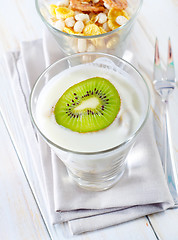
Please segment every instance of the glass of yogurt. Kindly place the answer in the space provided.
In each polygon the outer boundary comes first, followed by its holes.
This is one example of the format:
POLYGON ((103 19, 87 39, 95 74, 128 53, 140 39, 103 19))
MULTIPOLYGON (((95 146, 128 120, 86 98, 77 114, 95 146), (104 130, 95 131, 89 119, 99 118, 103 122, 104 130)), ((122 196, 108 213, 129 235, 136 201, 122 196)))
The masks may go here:
POLYGON ((101 191, 112 187, 122 176, 126 167, 126 162, 127 156, 133 146, 140 131, 144 125, 148 117, 150 101, 150 95, 148 87, 142 76, 132 65, 120 58, 108 54, 100 53, 79 53, 62 59, 54 63, 43 72, 33 87, 30 98, 30 112, 32 121, 38 131, 51 148, 66 166, 69 175, 77 184, 86 189, 94 191, 101 191), (58 124, 54 116, 54 108, 59 99, 68 89, 76 84, 94 77, 98 77, 107 79, 112 83, 118 92, 121 100, 120 110, 112 123, 107 127, 98 131, 82 133, 71 130, 58 124))

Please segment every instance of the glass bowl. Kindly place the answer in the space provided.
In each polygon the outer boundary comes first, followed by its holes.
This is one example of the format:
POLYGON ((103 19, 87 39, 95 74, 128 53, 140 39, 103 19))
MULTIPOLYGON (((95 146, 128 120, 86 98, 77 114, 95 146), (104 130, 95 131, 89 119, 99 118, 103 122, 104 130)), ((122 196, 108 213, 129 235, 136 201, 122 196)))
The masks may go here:
MULTIPOLYGON (((111 187, 120 179, 124 172, 126 165, 126 157, 136 141, 136 138, 146 121, 148 116, 150 103, 150 93, 147 85, 141 74, 130 64, 122 59, 108 54, 98 53, 79 53, 64 58, 54 63, 45 70, 37 80, 32 90, 30 98, 30 113, 32 121, 38 131, 44 139, 66 166, 69 175, 77 184, 86 189, 94 191, 99 191, 107 189, 111 187), (94 145, 92 146, 89 151, 82 150, 85 148, 80 147, 81 141, 78 143, 78 135, 72 136, 70 135, 72 131, 68 129, 63 129, 69 131, 64 134, 57 134, 59 137, 61 142, 60 144, 46 132, 47 126, 43 128, 38 116, 39 110, 37 107, 40 94, 48 83, 53 83, 54 77, 62 72, 63 75, 69 70, 83 66, 88 66, 85 64, 96 65, 102 71, 108 71, 108 68, 113 68, 116 73, 126 77, 130 83, 134 85, 137 90, 143 105, 142 113, 138 115, 139 121, 135 128, 121 141, 116 143, 116 145, 111 145, 100 150, 96 150, 95 146, 92 142, 97 142, 95 132, 90 136, 90 141, 87 140, 86 144, 88 149, 88 142, 94 145), (71 145, 69 148, 66 144, 71 140, 71 145), (79 152, 78 146, 82 149, 79 152)), ((105 141, 109 144, 113 137, 112 133, 109 140, 105 130, 101 130, 103 135, 101 141, 105 141)), ((82 79, 85 75, 86 69, 82 72, 80 70, 77 76, 83 74, 82 79)), ((66 81, 70 81, 70 78, 65 78, 65 82, 64 87, 68 84, 66 81)), ((83 136, 87 133, 76 133, 80 134, 83 142, 83 136)), ((59 88, 55 87, 58 95, 59 88)), ((46 111, 45 116, 49 117, 49 115, 46 111)), ((132 118, 129 125, 133 124, 132 118)), ((123 115, 118 119, 124 119, 123 115)), ((122 104, 124 104, 122 97, 121 99, 122 104)), ((125 101, 128 105, 127 101, 128 95, 125 101)), ((120 136, 119 135, 116 135, 116 139, 120 136)), ((53 132, 56 134, 56 128, 53 132)), ((45 104, 45 112, 46 110, 46 102, 45 104)), ((50 107, 48 111, 52 111, 50 107)), ((130 129, 127 125, 126 129, 130 129)))
POLYGON ((127 45, 127 37, 129 34, 135 21, 141 7, 143 0, 128 0, 128 8, 126 9, 131 17, 125 24, 121 26, 116 29, 106 33, 98 35, 90 36, 84 36, 69 34, 61 31, 52 26, 47 19, 49 19, 49 12, 47 6, 52 3, 51 0, 36 0, 36 7, 38 14, 48 29, 52 34, 58 43, 60 48, 65 54, 70 55, 75 53, 84 52, 92 52, 96 51, 108 53, 112 54, 116 54, 121 57, 127 45))

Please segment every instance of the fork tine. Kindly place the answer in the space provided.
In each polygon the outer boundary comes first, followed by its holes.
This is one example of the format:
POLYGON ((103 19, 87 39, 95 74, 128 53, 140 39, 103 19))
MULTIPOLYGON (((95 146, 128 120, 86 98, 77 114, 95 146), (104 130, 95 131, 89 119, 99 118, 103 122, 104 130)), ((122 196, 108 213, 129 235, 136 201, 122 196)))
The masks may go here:
POLYGON ((158 41, 156 37, 155 45, 155 49, 154 62, 154 80, 159 81, 163 79, 162 71, 160 61, 160 56, 159 54, 158 41))
POLYGON ((156 37, 155 46, 155 65, 159 66, 160 64, 160 60, 159 51, 158 44, 158 40, 156 37))
POLYGON ((170 38, 168 40, 168 64, 172 64, 171 63, 173 64, 173 61, 172 50, 170 38))
POLYGON ((168 44, 168 55, 167 70, 167 79, 169 82, 173 82, 174 83, 176 81, 175 76, 174 62, 173 59, 172 50, 170 38, 169 37, 168 44))

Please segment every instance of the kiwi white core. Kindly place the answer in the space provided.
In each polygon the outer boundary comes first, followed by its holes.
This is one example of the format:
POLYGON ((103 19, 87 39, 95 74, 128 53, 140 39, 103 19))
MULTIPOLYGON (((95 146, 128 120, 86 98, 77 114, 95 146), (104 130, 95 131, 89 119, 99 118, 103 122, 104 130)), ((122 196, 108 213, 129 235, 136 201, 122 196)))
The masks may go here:
POLYGON ((97 97, 92 97, 88 99, 81 102, 81 104, 74 108, 74 111, 81 111, 87 109, 96 109, 97 107, 100 103, 97 97))

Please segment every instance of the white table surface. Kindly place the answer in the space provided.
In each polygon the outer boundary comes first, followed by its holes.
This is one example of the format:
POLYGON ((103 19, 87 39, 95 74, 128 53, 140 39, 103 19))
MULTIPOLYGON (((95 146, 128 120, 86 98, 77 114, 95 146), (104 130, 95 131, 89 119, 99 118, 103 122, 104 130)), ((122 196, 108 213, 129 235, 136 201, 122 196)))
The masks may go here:
MULTIPOLYGON (((39 187, 35 176, 29 177, 26 171, 27 167, 25 159, 25 153, 23 153, 15 146, 19 138, 18 131, 12 135, 9 131, 7 122, 9 120, 0 115, 0 211, 0 239, 5 240, 17 240, 27 239, 31 240, 40 239, 44 240, 49 239, 69 239, 67 238, 86 240, 104 239, 137 240, 154 240, 158 239, 163 240, 174 240, 178 239, 178 209, 173 209, 160 213, 145 217, 116 226, 90 233, 83 234, 78 236, 70 237, 66 234, 64 224, 53 226, 49 223, 46 217, 45 206, 40 201, 40 197, 35 195, 34 190, 39 187), (3 117, 6 122, 4 124, 3 117)), ((144 59, 148 58, 148 62, 152 63, 154 41, 157 35, 160 45, 160 51, 163 59, 163 63, 166 62, 167 46, 167 40, 169 36, 171 37, 176 68, 176 73, 178 77, 178 0, 145 0, 141 11, 137 21, 137 27, 141 28, 138 38, 147 39, 144 43, 138 46, 135 42, 135 52, 138 48, 142 48, 143 54, 143 66, 144 64, 144 59), (147 48, 149 44, 150 49, 149 54, 147 48)), ((0 15, 0 55, 2 55, 7 51, 18 50, 21 41, 27 41, 42 37, 42 21, 38 18, 33 1, 23 0, 1 0, 0 15)), ((177 125, 178 107, 178 90, 172 96, 170 107, 170 120, 172 128, 172 134, 173 150, 176 161, 178 162, 178 129, 177 125)), ((0 75, 2 82, 7 77, 6 73, 1 70, 0 75)), ((157 112, 155 112, 155 118, 160 125, 160 120, 157 112)))

